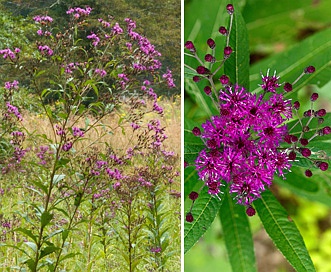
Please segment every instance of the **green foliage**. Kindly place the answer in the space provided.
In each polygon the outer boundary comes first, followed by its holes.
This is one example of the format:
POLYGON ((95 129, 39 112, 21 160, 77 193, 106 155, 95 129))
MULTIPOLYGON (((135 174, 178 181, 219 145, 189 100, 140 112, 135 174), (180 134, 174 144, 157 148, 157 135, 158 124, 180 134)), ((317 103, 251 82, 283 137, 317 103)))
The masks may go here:
MULTIPOLYGON (((235 12, 242 11, 243 18, 247 25, 248 39, 250 43, 251 61, 252 65, 249 72, 246 64, 249 58, 246 27, 237 13, 238 21, 234 21, 233 35, 229 40, 235 50, 229 60, 225 62, 225 73, 229 74, 232 82, 239 82, 254 93, 260 92, 261 74, 270 69, 272 73, 275 69, 281 77, 281 82, 293 82, 307 65, 314 65, 317 72, 300 80, 288 97, 294 99, 302 98, 303 87, 310 83, 322 98, 325 94, 316 88, 330 85, 330 48, 329 43, 331 35, 329 29, 323 29, 328 21, 323 10, 331 5, 327 0, 312 6, 311 1, 305 1, 287 4, 283 1, 268 3, 270 1, 235 1, 235 12), (313 35, 301 41, 301 34, 308 29, 308 25, 314 25, 313 35), (284 46, 283 52, 272 54, 278 43, 284 46), (271 56, 259 62, 255 59, 261 55, 271 56), (295 41, 295 46, 285 47, 295 41), (321 17, 316 16, 320 11, 321 17)), ((310 258, 311 248, 307 249, 300 233, 279 202, 270 192, 266 191, 259 200, 254 202, 261 221, 272 240, 292 266, 298 271, 316 271, 310 258)), ((219 202, 218 207, 222 224, 222 229, 230 263, 233 271, 256 271, 250 226, 243 209, 234 204, 230 196, 225 193, 219 202)), ((225 7, 229 1, 209 1, 208 7, 201 9, 201 1, 188 1, 185 5, 185 22, 184 41, 192 40, 199 56, 203 60, 203 54, 210 53, 205 42, 209 37, 216 41, 216 56, 221 56, 225 38, 217 34, 219 26, 228 25, 225 7)), ((185 159, 190 165, 194 165, 195 158, 204 145, 198 137, 194 137, 191 132, 193 127, 198 126, 212 115, 217 113, 211 99, 202 91, 207 81, 193 82, 191 77, 197 74, 187 67, 208 66, 207 62, 200 64, 186 53, 185 58, 185 92, 187 96, 185 100, 185 130, 184 151, 185 159)), ((293 164, 292 172, 286 174, 286 180, 275 179, 275 183, 288 188, 295 194, 329 205, 331 202, 330 171, 322 172, 310 161, 300 156, 293 164), (310 179, 304 176, 304 169, 312 168, 314 175, 310 179)), ((195 214, 193 223, 185 222, 185 251, 199 251, 192 246, 206 233, 199 228, 193 232, 192 228, 204 217, 209 227, 216 217, 203 207, 210 201, 201 191, 198 198, 194 203, 193 210, 195 214)), ((330 162, 329 136, 315 137, 311 144, 313 153, 312 158, 330 162)), ((193 166, 185 168, 185 199, 191 191, 197 191, 202 185, 193 166)), ((223 72, 221 68, 214 78, 216 89, 221 87, 217 80, 223 72)), ((311 136, 316 132, 317 123, 310 123, 311 136)), ((197 256, 189 252, 187 263, 191 263, 197 256)), ((330 126, 328 113, 321 127, 330 126)), ((186 200, 185 212, 189 212, 191 200, 186 200)), ((301 134, 300 126, 292 132, 301 134)), ((297 120, 287 124, 290 128, 297 120)), ((313 210, 309 216, 315 216, 313 210)), ((315 254, 312 258, 318 259, 315 254)))
POLYGON ((53 32, 38 38, 37 47, 31 54, 17 49, 9 55, 1 53, 4 58, 2 69, 11 75, 4 74, 6 80, 14 78, 27 87, 23 88, 16 82, 7 81, 1 90, 0 118, 2 122, 0 128, 1 149, 0 158, 0 178, 1 200, 0 209, 1 233, 0 258, 1 268, 12 269, 19 267, 23 271, 60 271, 67 269, 74 271, 101 269, 108 271, 144 271, 146 266, 159 271, 177 270, 179 266, 180 228, 178 217, 178 199, 172 196, 171 186, 178 188, 177 155, 164 149, 163 142, 166 138, 159 118, 162 112, 153 89, 163 82, 159 67, 153 65, 156 57, 142 49, 136 40, 127 35, 110 31, 108 38, 103 35, 105 30, 101 24, 89 19, 82 13, 79 19, 71 17, 70 23, 64 27, 53 25, 46 19, 40 23, 40 30, 53 32), (35 108, 43 118, 38 120, 45 125, 32 130, 25 119, 40 118, 26 110, 35 108), (93 44, 86 36, 86 29, 100 24, 95 32, 100 36, 100 45, 93 44), (27 104, 21 101, 25 96, 28 88, 33 94, 29 102, 37 101, 33 107, 27 108, 27 104), (137 69, 133 66, 138 60, 146 69, 137 69), (146 85, 149 89, 148 94, 143 95, 140 89, 146 85), (119 145, 124 135, 128 135, 124 146, 119 145), (127 42, 132 42, 132 47, 125 46, 127 42), (145 222, 148 216, 150 223, 145 222))

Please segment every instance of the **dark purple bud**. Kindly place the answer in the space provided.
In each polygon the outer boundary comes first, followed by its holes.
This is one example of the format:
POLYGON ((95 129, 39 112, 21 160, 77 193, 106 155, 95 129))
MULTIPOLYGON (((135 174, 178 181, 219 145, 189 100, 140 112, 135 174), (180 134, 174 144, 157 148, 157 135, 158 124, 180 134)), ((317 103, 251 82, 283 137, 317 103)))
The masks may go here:
POLYGON ((232 4, 228 4, 226 7, 228 13, 231 15, 234 13, 234 8, 232 4))
POLYGON ((307 169, 305 172, 305 174, 307 177, 311 177, 313 175, 311 171, 312 170, 307 169))
POLYGON ((194 127, 192 130, 192 133, 196 136, 200 136, 201 135, 201 131, 198 127, 194 127))
POLYGON ((301 141, 300 142, 302 146, 305 146, 309 144, 307 143, 309 143, 307 139, 303 138, 299 140, 301 141))
POLYGON ((214 40, 210 38, 207 40, 207 42, 208 46, 212 49, 214 49, 216 45, 214 40))
POLYGON ((256 213, 255 209, 251 206, 249 206, 246 211, 246 214, 249 216, 254 216, 256 213))
POLYGON ((323 171, 326 171, 328 168, 328 163, 324 162, 318 162, 316 163, 319 168, 323 171))
POLYGON ((198 198, 199 194, 197 192, 193 191, 189 194, 189 198, 193 201, 194 201, 198 198))
POLYGON ((187 168, 189 165, 187 161, 184 161, 184 168, 187 168))
POLYGON ((300 105, 299 101, 295 101, 293 105, 293 106, 297 111, 300 107, 300 105))
POLYGON ((318 94, 317 93, 313 93, 311 96, 310 100, 313 102, 317 100, 318 96, 318 94))
POLYGON ((310 117, 312 114, 312 110, 308 110, 303 113, 304 117, 310 117))
POLYGON ((284 136, 284 141, 289 144, 291 144, 292 135, 287 134, 287 135, 284 136))
POLYGON ((198 74, 208 74, 209 72, 209 70, 203 66, 198 66, 196 70, 198 74))
POLYGON ((198 76, 193 76, 193 80, 194 82, 198 82, 202 79, 198 76))
POLYGON ((310 74, 315 72, 315 67, 313 66, 309 66, 305 68, 304 71, 306 74, 310 74))
POLYGON ((322 117, 326 115, 326 110, 325 109, 321 109, 316 112, 317 116, 322 117))
POLYGON ((192 213, 190 212, 189 211, 186 215, 186 221, 190 223, 193 222, 194 219, 192 213))
POLYGON ((224 57, 227 58, 231 55, 232 51, 233 52, 231 47, 229 46, 228 46, 224 48, 224 57))
POLYGON ((298 141, 298 137, 294 135, 291 135, 291 142, 294 143, 298 141))
POLYGON ((292 84, 288 83, 285 83, 284 88, 285 91, 288 92, 292 91, 293 87, 292 88, 292 84))
POLYGON ((187 41, 185 44, 185 48, 189 50, 190 52, 195 53, 196 51, 195 47, 192 41, 187 41))
POLYGON ((296 154, 293 150, 291 153, 290 152, 288 156, 289 160, 293 160, 293 162, 296 158, 296 154))
POLYGON ((225 75, 222 75, 219 80, 220 80, 220 81, 223 85, 227 85, 229 82, 229 77, 225 75))
POLYGON ((301 154, 305 157, 309 157, 311 154, 311 153, 310 149, 306 148, 301 148, 300 150, 301 154))
POLYGON ((330 134, 331 132, 331 128, 328 126, 327 126, 323 128, 323 134, 326 135, 330 134))
POLYGON ((205 91, 206 95, 210 95, 212 92, 211 87, 209 86, 205 86, 204 89, 204 93, 205 91))
POLYGON ((221 26, 219 29, 220 34, 224 35, 224 36, 228 35, 228 31, 227 30, 224 26, 221 26))
POLYGON ((215 57, 214 57, 210 54, 206 54, 205 57, 205 61, 214 63, 215 61, 215 57))

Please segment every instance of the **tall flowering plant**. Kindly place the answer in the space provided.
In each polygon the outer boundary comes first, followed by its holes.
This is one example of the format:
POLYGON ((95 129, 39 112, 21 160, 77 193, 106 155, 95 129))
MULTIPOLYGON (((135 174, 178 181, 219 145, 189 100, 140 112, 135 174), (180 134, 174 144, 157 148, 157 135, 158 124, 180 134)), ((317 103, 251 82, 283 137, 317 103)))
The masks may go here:
POLYGON ((328 141, 331 130, 326 109, 317 107, 316 102, 319 96, 316 91, 310 95, 310 108, 302 112, 300 103, 295 95, 302 85, 319 79, 318 69, 323 69, 316 59, 305 59, 304 63, 292 69, 291 76, 279 76, 283 73, 274 69, 273 65, 261 67, 259 73, 260 81, 257 85, 256 79, 249 85, 249 55, 247 30, 238 5, 233 1, 224 5, 222 16, 227 19, 205 41, 187 39, 185 46, 185 90, 191 99, 184 104, 188 109, 193 100, 203 112, 193 118, 185 118, 185 196, 187 200, 185 215, 184 248, 186 253, 198 241, 219 213, 231 264, 233 271, 256 271, 252 237, 247 217, 254 216, 257 212, 266 230, 278 248, 297 271, 314 271, 314 267, 299 231, 270 190, 276 179, 281 184, 298 185, 298 179, 292 175, 299 166, 301 176, 305 177, 303 183, 317 175, 328 173, 330 150, 322 147, 320 143, 328 141))
POLYGON ((160 54, 147 38, 137 32, 135 22, 128 18, 121 25, 113 19, 108 21, 104 19, 93 20, 90 15, 93 9, 88 7, 71 7, 66 13, 69 23, 63 28, 58 27, 52 17, 45 15, 36 15, 33 19, 37 27, 35 49, 32 56, 17 48, 0 49, 3 65, 19 79, 6 82, 1 89, 0 164, 0 180, 2 203, 11 202, 7 210, 1 205, 1 250, 7 250, 1 256, 1 267, 37 271, 45 269, 56 271, 79 269, 114 271, 121 270, 130 271, 174 269, 179 266, 179 238, 178 197, 176 181, 179 175, 176 167, 177 157, 175 153, 167 150, 164 144, 167 138, 166 129, 162 124, 163 111, 154 88, 160 86, 171 89, 175 86, 170 69, 161 74, 160 54), (25 118, 35 115, 25 109, 19 98, 21 89, 27 88, 36 97, 39 120, 45 127, 37 126, 36 131, 27 126, 25 118))

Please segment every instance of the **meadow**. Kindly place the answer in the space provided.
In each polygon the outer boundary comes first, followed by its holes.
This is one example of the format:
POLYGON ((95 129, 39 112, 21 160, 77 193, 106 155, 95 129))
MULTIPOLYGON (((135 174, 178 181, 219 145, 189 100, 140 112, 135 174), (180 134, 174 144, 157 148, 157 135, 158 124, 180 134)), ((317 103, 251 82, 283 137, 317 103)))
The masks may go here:
POLYGON ((156 89, 168 90, 176 87, 170 70, 161 69, 160 54, 147 38, 135 31, 136 23, 127 17, 124 27, 116 22, 89 18, 92 8, 71 7, 66 13, 69 19, 68 25, 60 28, 49 15, 38 15, 33 18, 37 27, 36 41, 27 51, 17 48, 7 48, 0 50, 2 71, 5 83, 0 89, 1 104, 0 147, 0 219, 1 225, 0 268, 4 271, 179 271, 180 264, 180 97, 175 95, 169 98, 157 95, 156 89), (98 29, 87 35, 91 29, 98 29))

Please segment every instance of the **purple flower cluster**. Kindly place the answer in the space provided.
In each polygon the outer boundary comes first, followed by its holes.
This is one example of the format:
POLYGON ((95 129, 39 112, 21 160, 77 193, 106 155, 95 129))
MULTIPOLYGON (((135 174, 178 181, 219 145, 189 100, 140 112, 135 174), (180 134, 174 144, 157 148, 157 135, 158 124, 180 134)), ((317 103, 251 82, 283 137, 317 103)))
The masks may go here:
POLYGON ((22 121, 23 119, 17 107, 12 105, 8 102, 6 102, 7 110, 8 114, 14 114, 19 121, 22 121))
POLYGON ((3 55, 4 60, 5 59, 8 57, 11 59, 15 59, 16 58, 16 54, 20 52, 21 50, 19 48, 15 48, 14 51, 14 53, 11 49, 7 48, 8 49, 4 49, 0 50, 0 55, 3 55))
POLYGON ((38 46, 38 49, 42 55, 47 55, 51 56, 53 55, 53 51, 49 46, 45 45, 42 45, 38 46))
POLYGON ((177 86, 174 84, 174 80, 173 79, 171 70, 167 69, 167 72, 161 76, 163 77, 163 78, 167 80, 168 87, 170 88, 174 88, 177 86))
POLYGON ((154 133, 155 134, 151 137, 152 141, 150 148, 159 148, 162 144, 163 141, 168 138, 166 134, 164 132, 165 128, 164 127, 162 128, 159 120, 155 119, 156 120, 152 120, 147 124, 148 128, 149 131, 153 131, 154 133))
POLYGON ((51 156, 54 152, 51 150, 50 150, 49 146, 41 146, 38 148, 36 148, 36 156, 41 160, 37 163, 41 165, 46 165, 47 163, 51 158, 51 156))
POLYGON ((92 10, 92 8, 88 6, 84 9, 79 7, 70 8, 67 12, 66 10, 66 14, 73 14, 74 18, 77 19, 81 17, 82 16, 88 16, 92 10))
POLYGON ((93 40, 92 45, 96 47, 99 43, 100 42, 100 38, 94 33, 92 32, 91 34, 87 36, 87 38, 93 40))
POLYGON ((140 34, 132 30, 136 29, 136 25, 134 21, 126 17, 125 21, 127 24, 127 29, 128 35, 132 40, 137 41, 140 50, 145 54, 145 58, 144 62, 141 62, 141 55, 140 57, 136 59, 136 62, 134 66, 135 69, 143 71, 145 70, 149 70, 151 71, 159 69, 161 66, 161 62, 155 58, 161 56, 161 53, 155 49, 155 48, 146 37, 141 36, 140 34), (145 63, 149 63, 148 67, 145 63))
POLYGON ((39 23, 42 24, 46 24, 51 23, 53 22, 53 18, 47 15, 45 16, 36 15, 38 16, 33 17, 33 19, 34 21, 39 23))
POLYGON ((196 127, 193 132, 204 141, 206 148, 200 152, 195 162, 199 177, 209 188, 209 194, 218 194, 223 180, 229 184, 231 193, 236 193, 237 203, 249 206, 260 194, 266 187, 271 185, 275 173, 281 176, 290 168, 286 152, 277 149, 287 133, 287 127, 282 123, 292 117, 292 107, 290 101, 284 99, 282 94, 278 94, 274 91, 279 87, 278 78, 262 76, 263 82, 274 82, 264 88, 264 94, 254 95, 248 92, 242 87, 237 85, 227 86, 219 92, 219 101, 220 115, 213 116, 202 125, 203 133, 196 127), (264 101, 265 92, 272 92, 269 99, 264 101))
POLYGON ((103 69, 101 69, 97 68, 96 70, 95 68, 95 73, 101 76, 102 78, 106 76, 107 74, 107 72, 103 69))
POLYGON ((5 84, 4 88, 8 90, 13 89, 18 89, 19 82, 16 80, 12 81, 14 82, 5 82, 5 84))
POLYGON ((73 126, 72 131, 74 137, 78 137, 79 138, 84 137, 84 130, 83 132, 80 128, 76 127, 74 127, 73 126))

